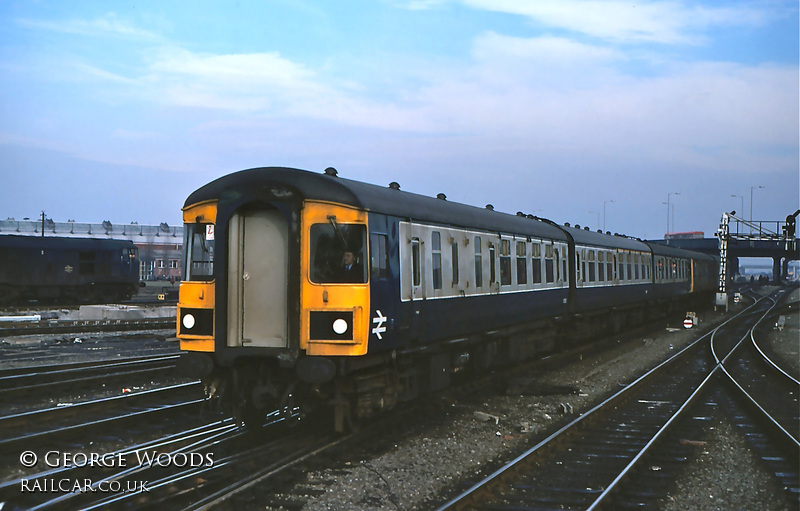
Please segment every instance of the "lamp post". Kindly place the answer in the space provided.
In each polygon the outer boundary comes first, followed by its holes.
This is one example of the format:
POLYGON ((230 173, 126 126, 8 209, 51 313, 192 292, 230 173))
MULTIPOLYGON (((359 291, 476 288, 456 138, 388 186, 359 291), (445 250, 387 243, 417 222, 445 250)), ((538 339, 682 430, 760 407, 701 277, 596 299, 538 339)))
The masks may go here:
POLYGON ((671 233, 670 232, 670 196, 673 195, 680 195, 680 193, 678 192, 669 192, 666 204, 667 204, 667 234, 671 233))
POLYGON ((662 201, 662 204, 667 205, 667 217, 668 225, 667 232, 665 235, 665 239, 667 239, 670 233, 669 229, 669 225, 670 211, 672 211, 673 215, 673 225, 674 223, 674 204, 662 201))
POLYGON ((755 186, 751 186, 750 189, 750 217, 749 219, 752 224, 753 218, 753 190, 756 188, 764 189, 765 187, 761 185, 757 185, 755 186))
POLYGON ((616 201, 614 200, 605 200, 603 204, 603 230, 605 233, 606 229, 606 204, 609 202, 613 203, 616 201))

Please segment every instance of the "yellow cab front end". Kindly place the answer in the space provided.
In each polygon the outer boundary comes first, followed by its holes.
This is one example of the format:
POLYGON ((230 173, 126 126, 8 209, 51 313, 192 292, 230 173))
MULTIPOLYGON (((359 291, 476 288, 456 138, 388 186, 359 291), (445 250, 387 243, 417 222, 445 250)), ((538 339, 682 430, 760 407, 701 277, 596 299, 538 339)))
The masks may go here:
POLYGON ((177 334, 180 341, 180 348, 185 351, 214 352, 215 296, 214 267, 215 229, 217 206, 216 201, 208 201, 184 208, 183 217, 185 227, 184 242, 184 259, 183 280, 180 285, 179 300, 177 310, 177 334))
POLYGON ((309 356, 357 356, 366 354, 368 345, 370 299, 367 244, 367 213, 362 210, 330 203, 306 201, 302 214, 301 267, 300 348, 309 356))
MULTIPOLYGON (((370 292, 368 278, 367 212, 350 207, 326 202, 305 201, 301 210, 300 241, 299 318, 289 312, 296 309, 290 302, 286 304, 287 321, 299 321, 298 340, 287 339, 286 347, 300 355, 297 370, 301 379, 316 379, 308 376, 309 371, 316 372, 321 366, 312 362, 314 358, 364 355, 367 351, 370 292)), ((182 351, 214 353, 219 347, 232 348, 238 344, 229 342, 215 343, 215 331, 228 332, 230 325, 221 324, 222 330, 216 328, 216 323, 227 319, 217 317, 215 309, 216 284, 214 276, 215 226, 217 219, 217 201, 209 201, 185 207, 183 217, 185 226, 184 265, 184 279, 181 283, 177 315, 177 331, 182 351)), ((249 304, 249 310, 275 307, 270 303, 249 304)), ((295 293, 289 292, 286 297, 298 297, 295 293)), ((238 280, 248 275, 228 277, 238 280)), ((328 374, 333 369, 327 362, 328 374)), ((231 294, 222 291, 221 297, 231 294)))

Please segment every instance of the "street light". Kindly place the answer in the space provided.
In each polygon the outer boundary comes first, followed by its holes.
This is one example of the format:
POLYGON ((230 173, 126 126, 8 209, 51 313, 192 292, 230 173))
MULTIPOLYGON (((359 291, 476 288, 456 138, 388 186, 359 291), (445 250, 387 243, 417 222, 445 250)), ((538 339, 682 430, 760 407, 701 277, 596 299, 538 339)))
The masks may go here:
POLYGON ((673 226, 674 224, 674 204, 671 204, 667 202, 662 202, 662 204, 667 205, 668 217, 668 229, 666 235, 665 233, 665 238, 666 240, 669 234, 670 234, 669 227, 669 219, 670 211, 672 212, 673 222, 673 226))
POLYGON ((603 230, 605 233, 606 229, 606 204, 609 202, 613 203, 616 201, 614 200, 606 200, 608 201, 604 201, 603 212, 603 230))
POLYGON ((680 193, 678 192, 670 192, 668 193, 667 206, 667 234, 671 233, 670 232, 670 196, 673 195, 680 195, 680 193))

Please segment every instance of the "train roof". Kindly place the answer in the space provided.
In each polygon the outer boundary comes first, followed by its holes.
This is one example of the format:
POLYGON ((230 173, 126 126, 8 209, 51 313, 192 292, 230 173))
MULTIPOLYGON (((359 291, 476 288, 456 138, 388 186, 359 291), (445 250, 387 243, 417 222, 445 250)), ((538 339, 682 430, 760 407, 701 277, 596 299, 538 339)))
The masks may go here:
POLYGON ((0 237, 0 247, 31 248, 54 249, 58 248, 63 249, 67 248, 72 249, 101 250, 131 248, 135 248, 133 241, 114 239, 82 238, 51 236, 33 236, 2 234, 0 237))
POLYGON ((646 252, 650 251, 649 246, 640 240, 623 236, 605 234, 601 232, 594 232, 589 230, 564 226, 563 228, 569 233, 578 245, 585 245, 605 247, 609 247, 646 252))
POLYGON ((682 257, 688 257, 690 256, 696 259, 704 259, 710 261, 716 261, 716 257, 708 254, 685 249, 677 248, 657 243, 651 242, 649 245, 652 249, 654 255, 682 257))
POLYGON ((560 228, 548 222, 458 203, 408 192, 394 188, 375 185, 324 174, 283 167, 268 167, 245 170, 224 176, 202 187, 190 195, 185 203, 185 207, 207 200, 220 199, 225 191, 233 189, 246 189, 261 185, 279 184, 292 187, 304 199, 329 201, 353 206, 365 210, 408 219, 414 221, 429 222, 490 231, 515 233, 566 241, 566 236, 560 228))
MULTIPOLYGON (((652 247, 641 240, 559 225, 545 219, 510 214, 403 191, 398 188, 386 187, 361 182, 332 175, 285 167, 263 167, 239 171, 221 177, 196 190, 185 201, 184 207, 210 200, 217 200, 234 191, 247 192, 259 187, 287 186, 304 199, 328 201, 348 205, 369 211, 408 219, 412 221, 429 222, 474 229, 528 235, 550 239, 566 241, 568 233, 577 244, 649 252, 652 247)), ((674 255, 690 255, 683 251, 676 251, 674 255)))

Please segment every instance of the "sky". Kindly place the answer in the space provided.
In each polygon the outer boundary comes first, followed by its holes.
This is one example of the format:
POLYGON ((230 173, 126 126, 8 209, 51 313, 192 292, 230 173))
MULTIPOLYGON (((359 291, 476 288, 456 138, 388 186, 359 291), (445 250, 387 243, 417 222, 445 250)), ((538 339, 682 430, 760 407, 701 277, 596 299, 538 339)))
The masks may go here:
POLYGON ((797 1, 435 0, 309 1, 2 1, 0 11, 0 218, 36 218, 43 212, 56 221, 179 224, 183 201, 193 190, 222 175, 251 167, 286 166, 321 172, 332 165, 342 177, 383 185, 396 180, 404 190, 482 207, 489 202, 499 211, 525 213, 648 239, 661 238, 667 231, 703 231, 711 238, 724 211, 759 220, 782 220, 800 207, 799 119, 800 71, 797 1))

